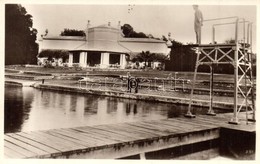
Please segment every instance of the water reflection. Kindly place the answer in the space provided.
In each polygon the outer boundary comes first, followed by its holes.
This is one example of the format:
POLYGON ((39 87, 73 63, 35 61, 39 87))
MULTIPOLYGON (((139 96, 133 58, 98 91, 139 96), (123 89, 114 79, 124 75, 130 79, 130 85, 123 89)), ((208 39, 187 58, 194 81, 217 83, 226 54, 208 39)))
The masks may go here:
MULTIPOLYGON (((159 119, 177 117, 186 112, 187 108, 186 106, 176 106, 172 104, 162 103, 156 103, 124 99, 120 99, 109 97, 104 97, 89 95, 75 94, 63 93, 39 90, 31 88, 21 88, 5 85, 5 125, 4 127, 5 133, 13 132, 43 130, 48 129, 63 128, 104 124, 108 124, 124 122, 130 122, 144 120, 159 119)), ((206 113, 207 110, 197 109, 196 113, 206 113)))
POLYGON ((5 132, 14 131, 21 131, 22 125, 29 119, 29 115, 31 110, 31 105, 33 101, 34 97, 32 92, 33 88, 25 88, 9 87, 5 87, 4 107, 4 128, 5 132))

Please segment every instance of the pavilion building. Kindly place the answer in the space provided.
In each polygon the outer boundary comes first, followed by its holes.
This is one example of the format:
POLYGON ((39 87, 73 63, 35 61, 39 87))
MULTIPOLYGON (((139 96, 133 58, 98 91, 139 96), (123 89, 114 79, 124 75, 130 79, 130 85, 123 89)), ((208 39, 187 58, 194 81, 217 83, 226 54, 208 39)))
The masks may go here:
MULTIPOLYGON (((121 30, 120 21, 117 28, 111 26, 110 21, 108 24, 95 27, 91 27, 88 21, 88 26, 86 32, 86 36, 46 36, 42 36, 42 37, 39 43, 39 53, 43 50, 65 50, 69 52, 68 59, 64 61, 60 61, 59 65, 66 64, 70 67, 77 65, 81 67, 91 67, 108 68, 114 65, 118 65, 120 68, 124 69, 134 56, 144 51, 150 51, 150 53, 156 53, 165 55, 169 55, 170 50, 167 45, 165 41, 151 38, 125 38, 121 30)), ((45 59, 43 58, 38 58, 38 60, 45 59)))

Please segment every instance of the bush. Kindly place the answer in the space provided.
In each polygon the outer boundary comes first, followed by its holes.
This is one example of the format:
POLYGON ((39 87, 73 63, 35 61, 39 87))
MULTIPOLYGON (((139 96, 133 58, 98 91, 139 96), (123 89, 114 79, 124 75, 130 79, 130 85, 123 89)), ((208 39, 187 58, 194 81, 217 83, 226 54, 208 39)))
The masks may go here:
POLYGON ((59 58, 65 59, 68 58, 69 54, 69 51, 63 50, 56 50, 44 49, 46 50, 42 50, 38 55, 38 57, 41 57, 54 58, 58 59, 59 58))
POLYGON ((50 62, 46 62, 46 64, 44 64, 44 68, 54 68, 53 64, 50 62))

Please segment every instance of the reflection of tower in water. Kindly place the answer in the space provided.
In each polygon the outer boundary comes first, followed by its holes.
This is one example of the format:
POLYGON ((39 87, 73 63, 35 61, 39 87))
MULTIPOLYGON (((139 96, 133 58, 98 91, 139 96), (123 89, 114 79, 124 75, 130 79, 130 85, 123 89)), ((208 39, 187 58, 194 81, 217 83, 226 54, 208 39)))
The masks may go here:
POLYGON ((129 115, 132 111, 134 115, 137 114, 137 104, 132 102, 126 102, 126 115, 129 115))
POLYGON ((107 114, 108 104, 108 100, 106 99, 100 99, 98 100, 97 113, 97 119, 101 121, 104 120, 105 120, 107 114))
POLYGON ((173 118, 178 117, 182 114, 180 105, 178 108, 176 105, 171 105, 171 106, 167 113, 167 118, 173 118))
POLYGON ((105 98, 108 100, 107 107, 108 105, 107 112, 108 114, 117 112, 118 106, 118 100, 114 98, 109 97, 105 98))
POLYGON ((84 107, 84 114, 88 115, 93 114, 97 114, 98 103, 98 99, 95 97, 91 96, 87 96, 86 98, 85 96, 84 107))

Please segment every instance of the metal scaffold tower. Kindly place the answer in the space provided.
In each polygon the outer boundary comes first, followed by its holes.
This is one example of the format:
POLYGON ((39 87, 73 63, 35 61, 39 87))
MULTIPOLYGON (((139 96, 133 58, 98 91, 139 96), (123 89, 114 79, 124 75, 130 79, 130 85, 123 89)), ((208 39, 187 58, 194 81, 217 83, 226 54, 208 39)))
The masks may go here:
POLYGON ((201 44, 195 45, 196 52, 197 56, 190 98, 188 110, 185 116, 192 118, 196 116, 191 113, 191 108, 193 97, 194 90, 198 68, 201 65, 208 65, 211 71, 210 80, 210 106, 208 112, 209 115, 215 115, 212 105, 213 103, 213 83, 214 67, 217 67, 219 65, 228 64, 233 66, 234 70, 234 104, 233 115, 229 123, 234 124, 239 124, 239 115, 240 111, 245 110, 246 112, 246 121, 255 121, 255 108, 254 85, 254 81, 252 73, 252 23, 240 18, 236 17, 230 17, 226 18, 222 18, 206 20, 204 21, 211 21, 222 20, 224 19, 229 20, 233 19, 233 21, 228 23, 213 24, 212 29, 212 44, 201 44), (216 44, 215 39, 215 29, 217 26, 228 25, 230 24, 235 25, 235 39, 234 43, 222 44, 216 44), (239 40, 239 31, 242 29, 241 33, 243 36, 242 40, 239 40), (238 26, 242 24, 242 28, 238 26), (249 111, 250 113, 250 118, 249 115, 249 111))

